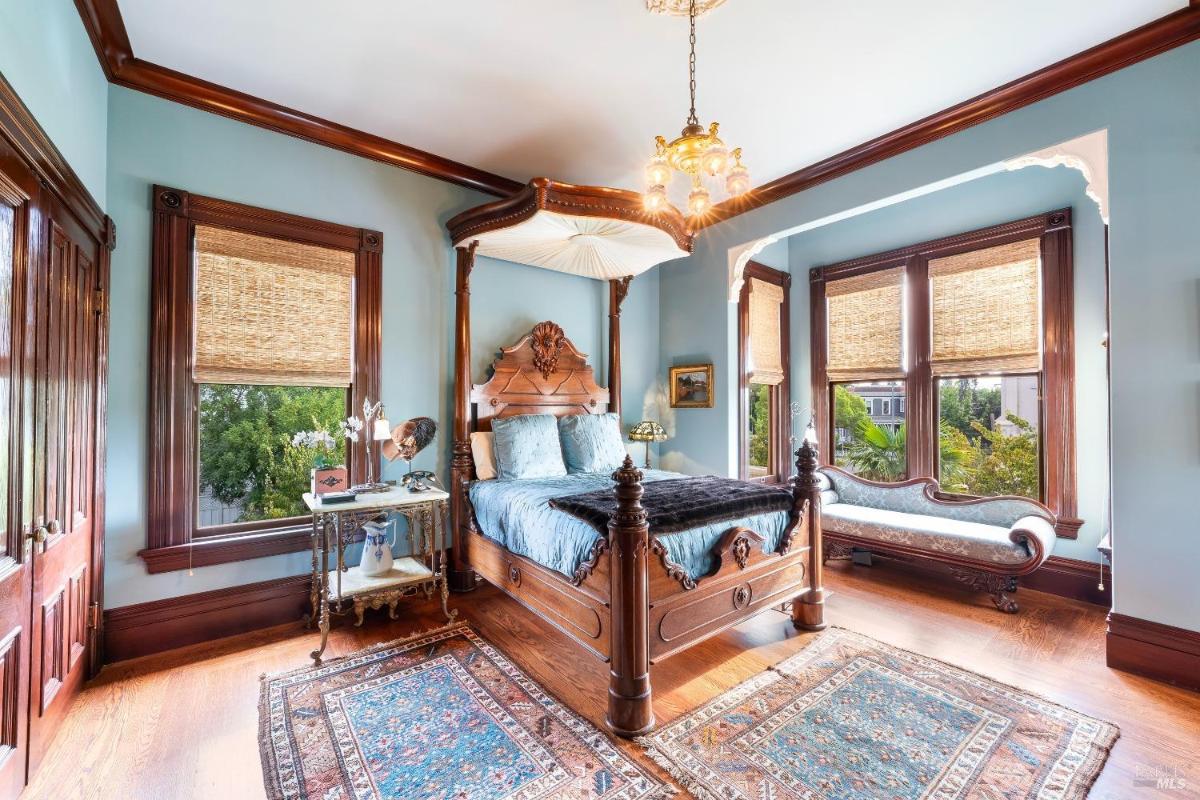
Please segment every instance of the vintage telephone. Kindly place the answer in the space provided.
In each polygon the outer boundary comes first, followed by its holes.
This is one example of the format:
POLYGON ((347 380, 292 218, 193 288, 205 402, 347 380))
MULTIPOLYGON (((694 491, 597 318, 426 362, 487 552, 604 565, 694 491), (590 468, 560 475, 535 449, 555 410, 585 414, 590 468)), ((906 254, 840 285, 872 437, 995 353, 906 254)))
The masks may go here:
POLYGON ((437 477, 433 472, 426 470, 419 470, 417 471, 411 471, 400 478, 401 485, 413 492, 418 492, 429 491, 437 487, 437 477))

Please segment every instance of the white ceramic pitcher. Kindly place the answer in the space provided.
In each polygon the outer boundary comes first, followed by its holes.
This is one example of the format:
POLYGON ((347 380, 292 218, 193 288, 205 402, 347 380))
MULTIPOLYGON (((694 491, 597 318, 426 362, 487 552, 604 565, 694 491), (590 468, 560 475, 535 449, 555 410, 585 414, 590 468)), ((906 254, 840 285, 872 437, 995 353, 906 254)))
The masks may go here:
POLYGON ((390 524, 385 521, 380 522, 369 522, 363 525, 365 536, 364 545, 359 567, 360 572, 366 576, 377 576, 385 574, 392 570, 394 562, 392 548, 395 536, 389 537, 390 524))

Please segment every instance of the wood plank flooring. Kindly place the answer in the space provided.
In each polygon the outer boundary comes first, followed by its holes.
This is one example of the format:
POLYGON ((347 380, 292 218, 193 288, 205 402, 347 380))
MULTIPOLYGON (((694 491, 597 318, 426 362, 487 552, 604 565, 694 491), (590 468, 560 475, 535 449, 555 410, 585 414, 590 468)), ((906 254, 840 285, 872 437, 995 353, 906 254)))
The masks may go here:
MULTIPOLYGON (((1200 695, 1108 669, 1104 663, 1104 609, 1036 592, 1020 591, 1022 613, 1014 617, 996 612, 984 597, 967 594, 951 585, 889 564, 865 568, 842 563, 828 567, 829 622, 1014 685, 1119 725, 1123 734, 1090 797, 1100 800, 1200 798, 1200 695), (1137 783, 1140 773, 1177 771, 1185 786, 1163 790, 1137 783)), ((238 800, 264 797, 257 743, 258 676, 265 672, 283 671, 305 664, 316 635, 289 625, 110 666, 82 694, 23 800, 79 798, 161 798, 238 800)), ((607 669, 562 635, 489 586, 472 594, 451 597, 461 614, 540 684, 602 728, 607 669)), ((802 648, 814 635, 796 633, 783 613, 771 611, 653 668, 656 717, 664 723, 802 648)), ((407 615, 392 623, 378 612, 360 630, 344 624, 331 634, 330 657, 438 624, 440 613, 430 604, 410 606, 407 615)), ((635 745, 621 744, 640 761, 649 763, 635 745)))

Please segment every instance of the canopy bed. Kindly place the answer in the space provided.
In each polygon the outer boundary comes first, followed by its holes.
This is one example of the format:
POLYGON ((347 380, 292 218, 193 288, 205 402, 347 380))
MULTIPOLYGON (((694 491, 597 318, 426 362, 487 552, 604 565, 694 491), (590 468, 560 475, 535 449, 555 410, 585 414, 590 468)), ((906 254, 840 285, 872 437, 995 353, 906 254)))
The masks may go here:
POLYGON ((793 624, 806 631, 824 628, 818 480, 815 448, 806 442, 797 453, 797 477, 788 488, 636 469, 620 443, 620 310, 634 275, 691 252, 691 234, 678 211, 647 214, 637 193, 605 188, 575 186, 538 178, 512 197, 464 212, 446 223, 457 251, 455 377, 451 509, 450 587, 457 592, 473 589, 476 573, 573 638, 595 656, 611 663, 607 725, 616 734, 630 738, 653 729, 649 666, 740 622, 758 612, 792 600, 793 624), (471 383, 470 276, 478 254, 609 281, 608 388, 597 385, 593 368, 556 322, 541 322, 512 346, 502 348, 485 383, 471 383), (501 459, 499 480, 494 478, 487 450, 512 444, 510 432, 520 426, 534 430, 581 427, 589 418, 613 415, 619 451, 604 471, 562 470, 514 479, 501 459))

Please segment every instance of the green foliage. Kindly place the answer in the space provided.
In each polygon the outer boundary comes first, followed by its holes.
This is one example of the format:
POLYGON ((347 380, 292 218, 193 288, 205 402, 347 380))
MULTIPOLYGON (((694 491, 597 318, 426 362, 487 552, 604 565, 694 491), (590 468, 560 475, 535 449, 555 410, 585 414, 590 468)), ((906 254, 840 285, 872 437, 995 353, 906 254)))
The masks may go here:
POLYGON ((868 418, 864 417, 858 421, 854 436, 845 448, 845 456, 855 473, 869 480, 892 482, 903 479, 906 472, 906 428, 902 424, 894 433, 877 425, 868 418))
POLYGON ((853 432, 858 430, 860 421, 869 418, 865 400, 842 385, 836 385, 834 391, 834 418, 835 428, 853 432))
POLYGON ((1013 434, 1005 434, 999 426, 989 429, 977 422, 973 425, 980 439, 974 444, 975 456, 969 490, 971 494, 988 495, 1010 494, 1034 498, 1039 498, 1040 480, 1039 445, 1037 433, 1029 422, 1011 413, 1006 415, 1006 419, 1019 430, 1013 434))
POLYGON ((751 384, 749 400, 749 425, 750 429, 749 450, 749 465, 769 468, 770 408, 770 399, 771 387, 764 384, 751 384))
POLYGON ((971 441, 975 441, 980 437, 974 427, 974 423, 980 423, 986 428, 991 429, 1000 415, 1001 405, 1001 395, 999 387, 979 389, 975 378, 942 381, 939 386, 939 403, 941 420, 955 428, 971 441))
MULTIPOLYGON (((242 503, 242 521, 278 518, 304 514, 301 496, 309 487, 309 472, 318 453, 314 448, 292 445, 292 438, 298 432, 308 430, 336 431, 346 412, 346 390, 327 387, 288 387, 212 384, 200 386, 200 411, 199 482, 201 490, 210 489, 217 499, 228 504, 242 503)), ((345 439, 336 436, 336 449, 326 457, 331 464, 344 463, 345 439)))

